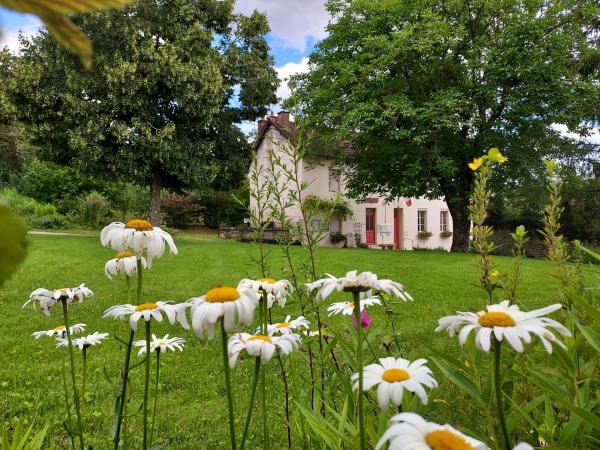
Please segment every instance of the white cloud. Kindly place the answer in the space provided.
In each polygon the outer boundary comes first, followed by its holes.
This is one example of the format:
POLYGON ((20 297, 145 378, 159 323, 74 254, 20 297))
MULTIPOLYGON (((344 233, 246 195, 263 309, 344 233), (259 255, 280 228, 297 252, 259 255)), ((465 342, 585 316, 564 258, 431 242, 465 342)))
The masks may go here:
POLYGON ((593 127, 590 132, 587 136, 582 136, 577 133, 569 132, 567 126, 563 124, 553 124, 552 127, 562 135, 569 138, 580 141, 593 144, 600 144, 600 128, 596 127, 593 127))
POLYGON ((325 28, 328 23, 330 16, 324 5, 324 0, 237 0, 235 7, 237 13, 249 14, 256 10, 266 14, 271 28, 271 32, 276 40, 276 44, 280 43, 282 47, 294 49, 305 52, 307 48, 307 43, 310 39, 319 40, 326 36, 325 28))
POLYGON ((43 25, 36 16, 27 16, 27 21, 17 29, 2 29, 0 36, 0 49, 6 47, 13 53, 18 53, 20 49, 19 35, 20 31, 26 37, 32 36, 38 32, 43 25))
POLYGON ((275 68, 277 72, 278 76, 280 80, 280 84, 277 90, 277 96, 279 100, 284 100, 290 96, 291 94, 290 88, 288 86, 288 81, 291 75, 299 73, 306 73, 308 70, 308 65, 309 61, 308 57, 304 57, 299 63, 290 62, 280 67, 275 68))

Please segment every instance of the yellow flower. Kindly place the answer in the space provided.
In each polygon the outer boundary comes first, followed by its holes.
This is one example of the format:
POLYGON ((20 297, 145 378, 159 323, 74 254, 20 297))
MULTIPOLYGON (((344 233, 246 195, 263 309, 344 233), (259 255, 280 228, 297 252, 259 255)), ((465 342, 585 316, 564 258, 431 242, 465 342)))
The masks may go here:
POLYGON ((507 161, 507 158, 503 156, 498 148, 491 148, 488 152, 488 156, 490 160, 490 162, 497 162, 502 164, 503 163, 507 161))
POLYGON ((490 274, 491 277, 496 278, 494 277, 498 277, 500 276, 500 272, 497 270, 495 270, 490 273, 490 274))
POLYGON ((483 164, 484 158, 482 157, 478 157, 480 158, 475 158, 472 162, 468 164, 469 168, 473 171, 475 171, 483 164))

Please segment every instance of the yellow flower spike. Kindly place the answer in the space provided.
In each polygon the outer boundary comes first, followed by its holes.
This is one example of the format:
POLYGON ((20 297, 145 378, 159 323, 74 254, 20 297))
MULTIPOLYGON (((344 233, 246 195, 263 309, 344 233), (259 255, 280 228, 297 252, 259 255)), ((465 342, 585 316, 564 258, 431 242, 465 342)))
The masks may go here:
POLYGON ((468 164, 469 168, 473 171, 475 171, 483 164, 484 158, 485 157, 478 157, 480 158, 475 158, 472 162, 468 164))
POLYGON ((503 156, 498 148, 491 148, 488 152, 488 156, 491 162, 503 163, 507 161, 507 158, 503 156))

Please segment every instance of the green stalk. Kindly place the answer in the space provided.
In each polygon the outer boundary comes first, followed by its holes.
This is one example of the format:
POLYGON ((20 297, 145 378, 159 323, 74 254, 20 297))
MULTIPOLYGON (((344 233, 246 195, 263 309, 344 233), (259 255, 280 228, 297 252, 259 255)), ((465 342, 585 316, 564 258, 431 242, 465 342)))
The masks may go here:
POLYGON ((503 394, 501 384, 501 373, 500 369, 501 357, 501 342, 497 340, 495 336, 492 336, 494 359, 494 378, 496 401, 499 419, 506 449, 510 450, 512 447, 510 435, 507 428, 505 412, 503 402, 503 394))
POLYGON ((364 420, 363 391, 363 346, 362 342, 363 338, 362 327, 362 320, 360 308, 360 295, 358 291, 353 291, 354 307, 354 313, 357 325, 356 327, 357 333, 357 368, 359 376, 358 383, 358 403, 359 425, 360 438, 361 446, 361 450, 366 450, 367 446, 364 420))
POLYGON ((141 261, 141 258, 137 258, 136 262, 137 264, 137 280, 138 278, 137 289, 136 297, 137 303, 135 304, 139 305, 141 303, 142 287, 142 275, 143 269, 141 261))
POLYGON ((146 450, 148 449, 148 395, 149 389, 150 367, 151 356, 150 353, 150 339, 151 341, 150 327, 151 321, 147 320, 145 323, 146 337, 146 349, 145 372, 144 398, 143 407, 143 449, 146 450))
POLYGON ((289 388, 288 384, 286 371, 283 363, 279 349, 277 349, 277 358, 279 363, 282 376, 282 379, 284 386, 285 404, 284 409, 286 418, 286 422, 288 445, 289 450, 292 448, 291 435, 291 430, 289 408, 289 388))
POLYGON ((156 363, 155 383, 154 394, 153 410, 152 421, 151 432, 150 443, 150 447, 152 447, 155 426, 156 410, 157 401, 159 384, 159 380, 160 358, 160 348, 157 348, 156 353, 157 354, 156 363))
POLYGON ((222 349, 225 381, 227 394, 229 418, 229 424, 231 444, 232 450, 236 449, 235 429, 234 418, 233 401, 230 377, 230 370, 228 358, 227 339, 223 317, 220 320, 221 327, 222 349))
POLYGON ((86 382, 87 362, 87 346, 84 346, 82 350, 83 360, 83 371, 82 392, 82 398, 85 403, 86 387, 86 382))
POLYGON ((253 410, 254 401, 258 382, 258 378, 261 367, 260 361, 260 357, 256 357, 255 368, 253 380, 249 405, 243 432, 240 448, 240 450, 243 450, 249 427, 253 410))
POLYGON ((70 441, 70 445, 74 448, 74 437, 72 433, 72 418, 70 404, 70 400, 66 378, 67 378, 66 371, 65 363, 63 359, 62 364, 62 375, 63 385, 65 396, 65 403, 67 415, 68 424, 67 431, 70 441))
POLYGON ((63 311, 64 321, 67 336, 69 352, 71 377, 74 402, 78 425, 78 432, 80 445, 82 450, 85 450, 82 424, 79 400, 79 394, 77 388, 75 373, 75 367, 71 334, 70 331, 70 327, 68 319, 68 312, 67 299, 63 298, 61 301, 63 311))
POLYGON ((120 398, 119 409, 117 413, 117 421, 115 433, 114 444, 114 449, 118 450, 120 441, 120 436, 121 428, 123 420, 125 403, 126 403, 126 391, 129 373, 130 359, 133 340, 135 332, 131 330, 126 352, 125 365, 124 363, 123 381, 120 398))
MULTIPOLYGON (((268 428, 267 407, 266 402, 266 370, 261 370, 261 404, 263 428, 263 447, 268 450, 270 446, 268 428)), ((261 330, 261 334, 266 337, 267 334, 267 324, 268 306, 267 293, 263 291, 261 302, 262 317, 261 330)))

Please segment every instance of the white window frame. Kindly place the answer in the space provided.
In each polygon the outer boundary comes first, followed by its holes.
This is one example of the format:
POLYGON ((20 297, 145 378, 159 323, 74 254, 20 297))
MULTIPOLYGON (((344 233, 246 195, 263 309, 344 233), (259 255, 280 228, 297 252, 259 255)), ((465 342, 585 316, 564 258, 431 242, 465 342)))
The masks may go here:
POLYGON ((440 213, 440 231, 448 231, 448 217, 449 211, 447 210, 441 210, 440 213))
POLYGON ((417 231, 420 232, 426 232, 427 230, 427 210, 425 209, 419 209, 417 212, 417 231), (421 216, 423 219, 422 223, 421 221, 421 216))

